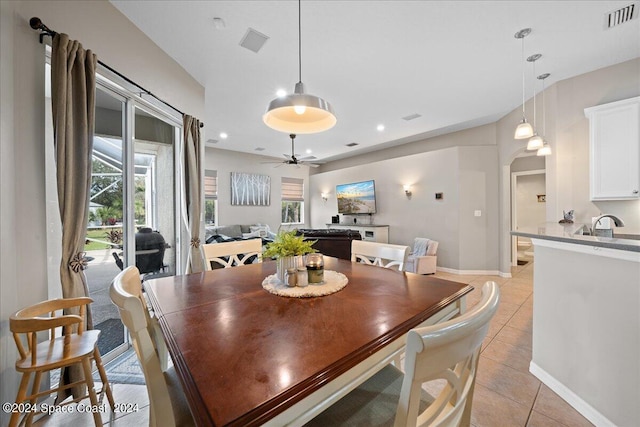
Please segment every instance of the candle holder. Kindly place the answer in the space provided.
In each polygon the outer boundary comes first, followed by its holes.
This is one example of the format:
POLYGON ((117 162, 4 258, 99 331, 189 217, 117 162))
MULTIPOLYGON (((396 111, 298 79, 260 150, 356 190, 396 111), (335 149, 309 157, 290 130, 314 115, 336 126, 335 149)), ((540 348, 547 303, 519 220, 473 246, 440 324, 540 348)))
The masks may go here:
POLYGON ((318 284, 324 282, 324 264, 323 255, 319 253, 314 253, 307 255, 306 264, 308 279, 308 284, 318 284))

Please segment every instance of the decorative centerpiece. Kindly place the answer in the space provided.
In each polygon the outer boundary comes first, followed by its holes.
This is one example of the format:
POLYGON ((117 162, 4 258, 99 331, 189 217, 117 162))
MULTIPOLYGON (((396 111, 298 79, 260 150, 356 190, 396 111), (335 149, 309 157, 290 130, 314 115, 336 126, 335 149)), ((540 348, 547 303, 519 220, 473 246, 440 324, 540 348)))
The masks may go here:
POLYGON ((296 230, 279 232, 275 237, 274 241, 267 244, 263 253, 263 257, 276 258, 277 262, 277 276, 281 283, 285 283, 287 269, 292 268, 296 269, 305 266, 302 257, 307 254, 317 252, 312 246, 317 241, 304 241, 304 235, 297 235, 296 230))

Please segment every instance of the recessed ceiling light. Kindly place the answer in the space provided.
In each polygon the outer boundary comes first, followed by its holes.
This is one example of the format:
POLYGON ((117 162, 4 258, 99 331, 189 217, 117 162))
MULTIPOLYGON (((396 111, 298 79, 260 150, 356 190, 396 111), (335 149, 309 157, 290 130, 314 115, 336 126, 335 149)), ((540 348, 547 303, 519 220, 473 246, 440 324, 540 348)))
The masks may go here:
POLYGON ((287 92, 283 89, 278 89, 276 93, 276 96, 281 98, 286 96, 287 94, 287 92))
POLYGON ((226 139, 228 138, 228 134, 224 132, 221 132, 219 135, 220 138, 222 139, 226 139))
POLYGON ((312 152, 312 150, 311 149, 307 149, 306 152, 306 154, 311 154, 312 152))
POLYGON ((381 132, 382 131, 384 131, 385 127, 383 124, 379 124, 378 126, 377 124, 377 130, 381 132))

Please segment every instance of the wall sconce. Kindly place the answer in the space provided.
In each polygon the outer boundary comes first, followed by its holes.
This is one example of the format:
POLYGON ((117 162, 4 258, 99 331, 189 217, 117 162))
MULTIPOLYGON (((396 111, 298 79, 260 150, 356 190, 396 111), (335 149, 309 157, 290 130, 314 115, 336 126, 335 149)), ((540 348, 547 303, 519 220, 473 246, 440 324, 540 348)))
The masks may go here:
POLYGON ((404 184, 403 188, 407 197, 410 198, 412 194, 411 187, 411 185, 407 185, 409 184, 405 185, 404 184))
POLYGON ((321 193, 322 200, 325 202, 328 200, 328 193, 321 193))

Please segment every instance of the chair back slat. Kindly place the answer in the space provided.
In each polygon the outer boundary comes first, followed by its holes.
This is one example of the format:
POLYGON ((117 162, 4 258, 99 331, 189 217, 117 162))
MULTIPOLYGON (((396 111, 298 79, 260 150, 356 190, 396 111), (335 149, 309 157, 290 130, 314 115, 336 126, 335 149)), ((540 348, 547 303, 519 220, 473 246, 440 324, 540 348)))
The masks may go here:
POLYGON ((475 378, 480 348, 489 328, 489 322, 495 314, 499 301, 499 288, 495 282, 489 281, 483 287, 481 300, 472 311, 452 320, 436 325, 413 329, 407 336, 405 371, 395 423, 396 427, 408 425, 429 426, 459 426, 475 378), (422 383, 444 378, 446 384, 433 403, 420 414, 419 409, 422 383))
POLYGON ((174 413, 168 388, 166 383, 155 343, 151 336, 151 327, 150 318, 142 292, 142 285, 139 271, 135 266, 130 266, 117 275, 110 288, 110 298, 119 309, 122 322, 129 330, 134 348, 144 375, 150 402, 150 425, 173 426, 175 421, 174 413))
MULTIPOLYGON (((115 404, 107 376, 104 370, 97 345, 100 331, 95 330, 84 333, 87 305, 94 301, 88 297, 47 300, 19 310, 9 318, 9 324, 20 358, 16 361, 15 368, 22 376, 16 400, 17 404, 28 401, 33 403, 46 396, 73 388, 75 403, 88 397, 92 405, 97 405, 98 401, 91 372, 92 364, 95 363, 102 385, 100 393, 105 392, 111 408, 115 410, 115 404), (55 369, 67 369, 73 366, 82 367, 82 372, 70 372, 70 382, 66 384, 60 383, 47 388, 41 388, 41 380, 45 374, 55 369), (38 332, 46 332, 48 339, 39 342, 38 332), (57 330, 61 331, 61 337, 56 337, 57 330)), ((36 411, 23 414, 15 412, 10 415, 9 426, 30 425, 36 411)), ((102 426, 102 420, 97 412, 93 417, 96 426, 102 426)))
POLYGON ((225 268, 246 264, 253 255, 257 256, 256 262, 262 262, 262 239, 251 239, 247 240, 216 243, 207 244, 203 245, 203 249, 205 260, 205 264, 206 270, 212 270, 211 262, 217 262, 225 268))
POLYGON ((407 246, 364 241, 360 240, 352 240, 352 250, 351 261, 388 268, 397 267, 399 271, 403 271, 404 267, 410 248, 407 246))

